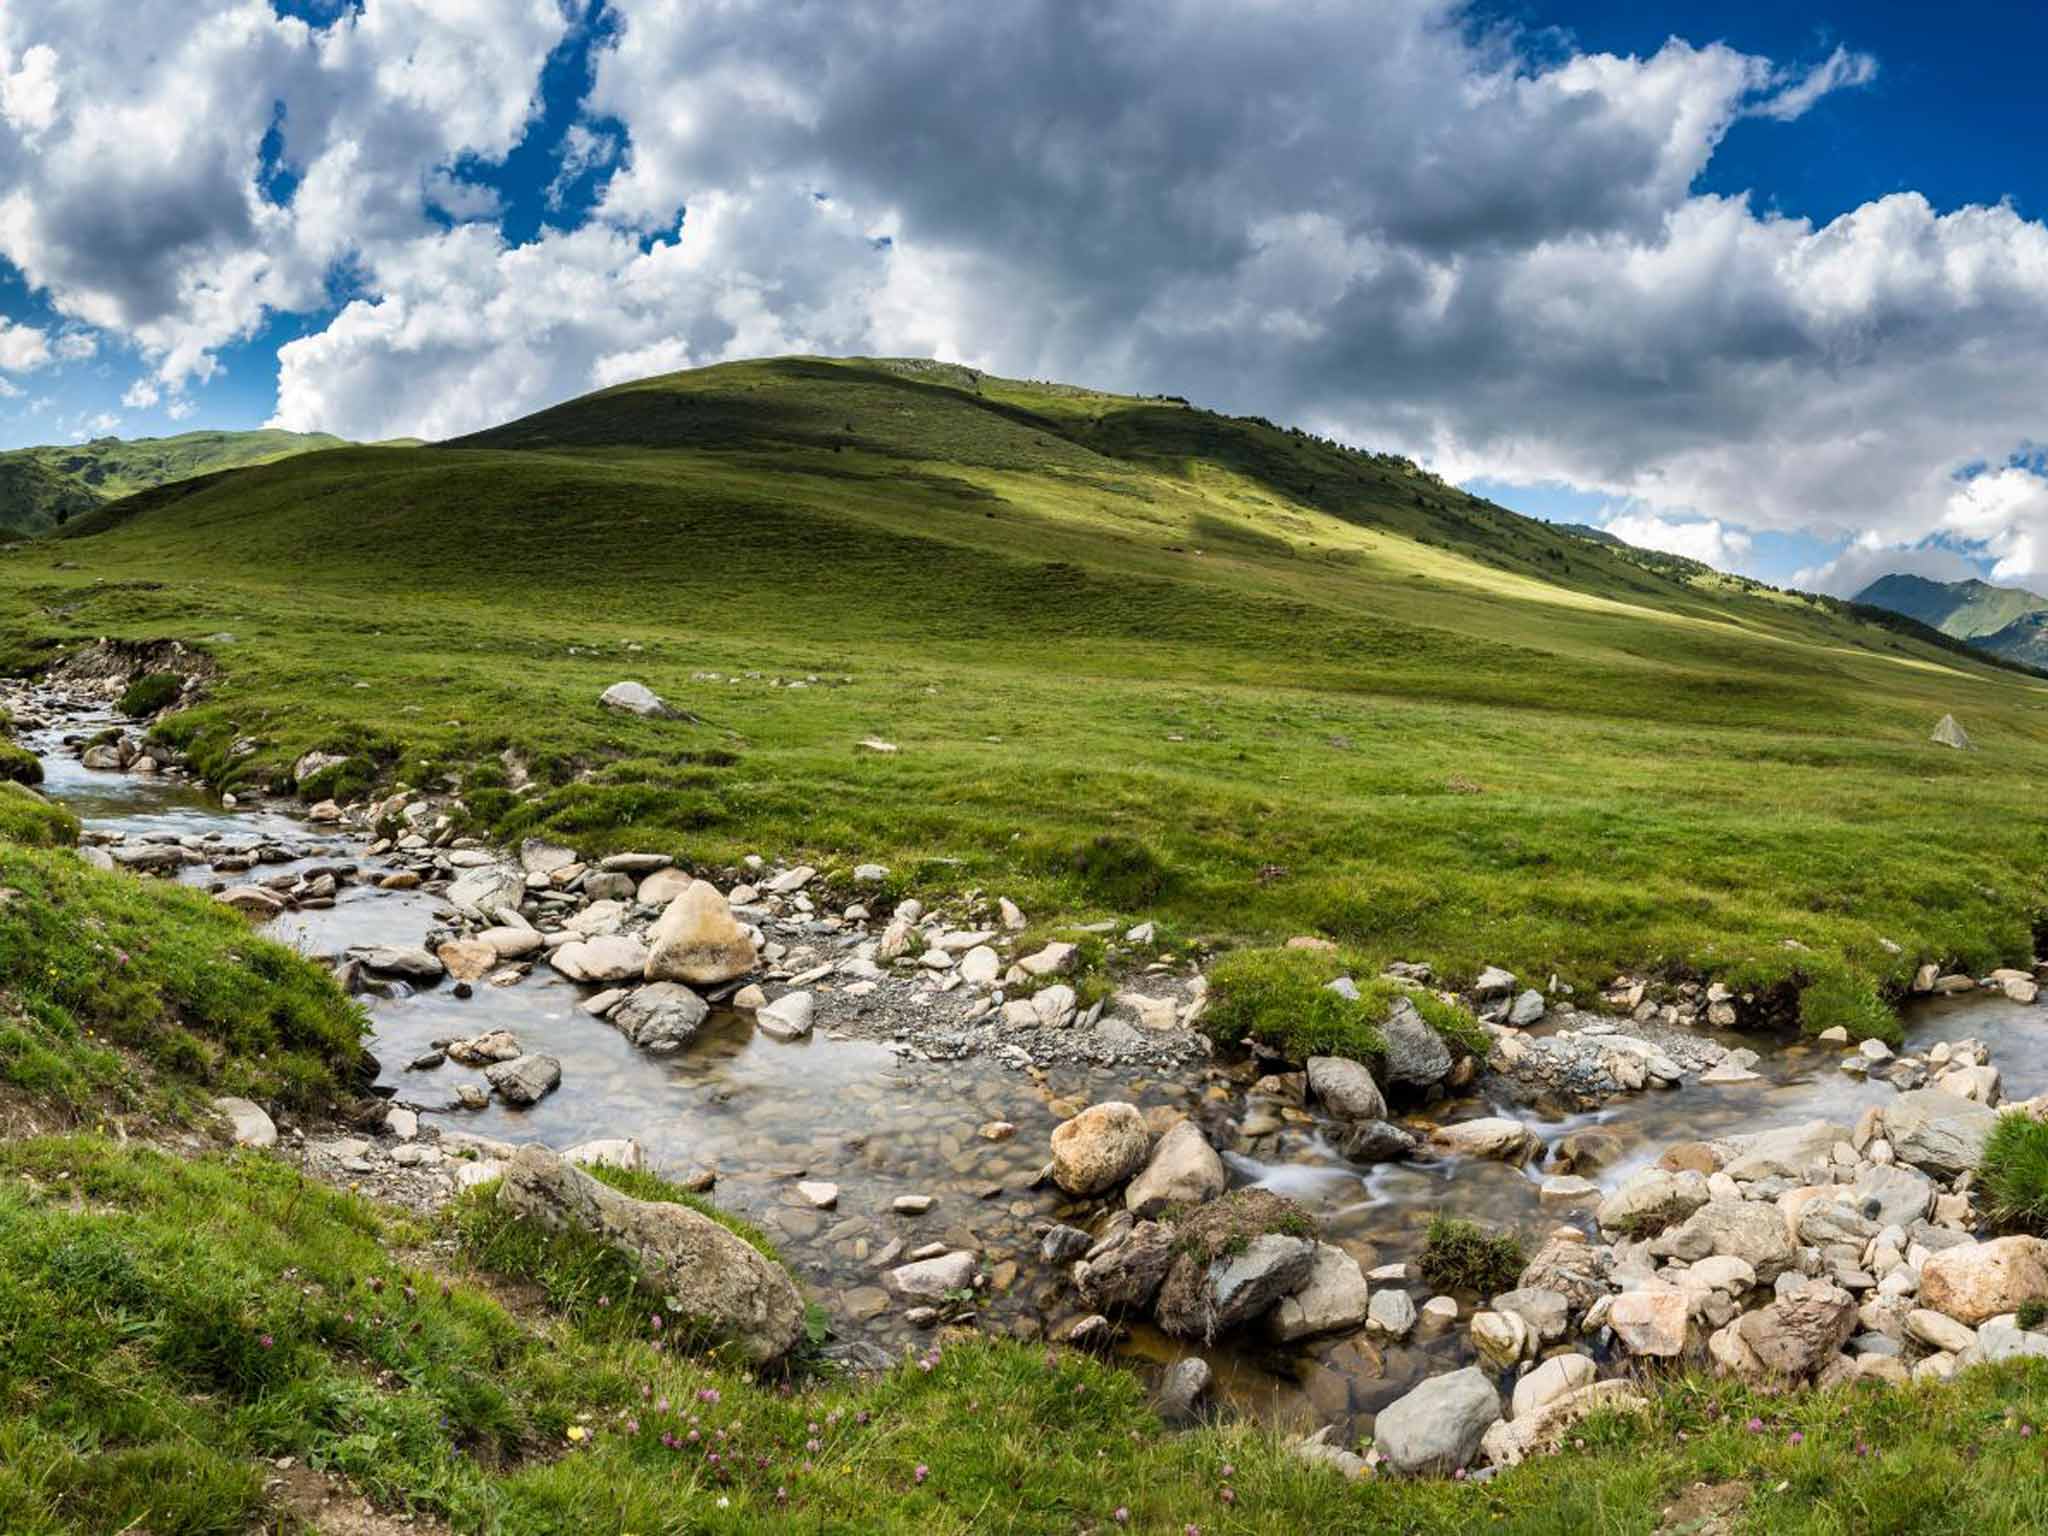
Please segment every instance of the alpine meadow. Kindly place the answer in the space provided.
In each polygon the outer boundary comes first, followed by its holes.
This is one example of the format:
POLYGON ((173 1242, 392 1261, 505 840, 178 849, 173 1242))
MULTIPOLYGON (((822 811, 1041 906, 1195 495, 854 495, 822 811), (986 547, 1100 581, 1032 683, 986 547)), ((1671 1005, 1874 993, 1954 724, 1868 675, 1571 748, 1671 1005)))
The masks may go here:
POLYGON ((1405 0, 1360 3, 651 0, 10 0, 0 7, 0 1536, 1284 1536, 1323 1529, 1442 1536, 2020 1536, 2048 1519, 2048 438, 2048 161, 2035 152, 2047 21, 2020 8, 1405 0))

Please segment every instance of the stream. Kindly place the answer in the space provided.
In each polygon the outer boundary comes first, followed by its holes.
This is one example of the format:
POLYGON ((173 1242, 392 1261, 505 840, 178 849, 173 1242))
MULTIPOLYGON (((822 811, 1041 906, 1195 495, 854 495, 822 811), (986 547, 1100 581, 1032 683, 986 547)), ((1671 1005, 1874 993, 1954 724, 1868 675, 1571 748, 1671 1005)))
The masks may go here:
MULTIPOLYGON (((1084 1104, 1110 1098, 1194 1116, 1222 1152, 1234 1184, 1262 1185, 1301 1201, 1365 1268, 1414 1259, 1430 1217, 1443 1211, 1511 1226, 1531 1240, 1564 1220, 1591 1229, 1591 1206, 1546 1204, 1538 1195, 1542 1171, 1460 1158, 1361 1167, 1345 1160, 1307 1115, 1250 1138, 1242 1133, 1248 1074, 1200 1064, 1173 1080, 1075 1068, 1051 1071, 1044 1083, 986 1055, 941 1063, 827 1032, 783 1043, 755 1030, 746 1015, 721 1010, 684 1053, 649 1056, 579 1005, 588 992, 541 965, 516 986, 478 985, 466 1000, 447 985, 365 1001, 384 1088, 434 1128, 565 1147, 594 1138, 637 1137, 652 1167, 674 1173, 716 1170, 716 1201, 768 1231, 839 1334, 897 1352, 920 1335, 882 1289, 879 1255, 936 1241, 977 1250, 993 1285, 979 1324, 1030 1339, 1050 1335, 1078 1311, 1057 1270, 1040 1259, 1033 1223, 1083 1219, 1096 1208, 1032 1186, 1054 1126, 1084 1104), (452 1109, 455 1085, 476 1075, 452 1063, 425 1072, 405 1068, 436 1041, 502 1029, 562 1062, 562 1087, 531 1108, 452 1109), (815 1211, 794 1190, 800 1175, 840 1185, 837 1208, 815 1211), (903 1194, 935 1197, 930 1213, 906 1218, 890 1207, 903 1194), (1017 1127, 1007 1140, 985 1140, 979 1128, 998 1120, 1017 1127)), ((85 769, 63 742, 119 720, 45 698, 55 724, 22 737, 43 759, 46 793, 70 807, 93 833, 203 844, 209 852, 278 841, 305 855, 298 864, 355 863, 362 873, 326 909, 286 911, 265 931, 313 958, 332 959, 355 945, 419 945, 445 904, 432 892, 378 890, 364 841, 275 806, 230 810, 182 777, 85 769)), ((1627 1094, 1583 1115, 1549 1115, 1481 1091, 1433 1107, 1435 1120, 1499 1113, 1524 1121, 1547 1144, 1596 1126, 1619 1140, 1619 1153, 1593 1176, 1604 1191, 1655 1160, 1668 1144, 1824 1119, 1846 1124, 1895 1090, 1841 1070, 1842 1048, 1730 1034, 1715 1037, 1759 1051, 1758 1081, 1627 1094)), ((1238 1338, 1201 1350, 1216 1372, 1215 1398, 1237 1412, 1350 1427, 1428 1375, 1472 1358, 1463 1326, 1389 1345, 1355 1333, 1281 1347, 1238 1338)), ((1985 1043, 2013 1099, 2048 1085, 2048 1036, 2041 1009, 1980 993, 1916 1002, 1906 1019, 1908 1049, 1971 1036, 1985 1043)), ((1167 1364, 1195 1347, 1137 1327, 1122 1347, 1135 1364, 1167 1364)), ((204 888, 234 883, 200 864, 180 877, 204 888)), ((291 871, 288 863, 262 866, 262 877, 291 871)))

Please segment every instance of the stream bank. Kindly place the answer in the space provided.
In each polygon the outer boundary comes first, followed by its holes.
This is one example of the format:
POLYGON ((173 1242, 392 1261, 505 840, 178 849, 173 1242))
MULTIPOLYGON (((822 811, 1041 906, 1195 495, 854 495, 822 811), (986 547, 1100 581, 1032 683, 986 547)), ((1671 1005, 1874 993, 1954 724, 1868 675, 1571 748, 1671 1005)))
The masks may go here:
MULTIPOLYGON (((570 862, 539 869, 446 835, 430 805, 396 837, 335 807, 329 822, 275 806, 223 807, 175 772, 85 767, 75 749, 116 724, 102 699, 86 694, 20 700, 52 794, 74 809, 109 862, 225 891, 249 883, 284 892, 268 931, 362 976, 390 1115, 368 1134, 298 1143, 299 1154, 372 1191, 426 1207, 488 1172, 511 1143, 635 1143, 650 1165, 716 1189, 718 1201, 768 1230, 851 1346, 895 1355, 924 1332, 883 1282, 892 1265, 932 1244, 973 1256, 983 1277, 974 1323, 1029 1338, 1060 1336, 1082 1317, 1062 1263, 1046 1256, 1044 1230, 1066 1222, 1101 1227, 1101 1202, 1070 1199, 1039 1179, 1053 1130, 1090 1103, 1130 1102, 1155 1137, 1186 1117, 1220 1150, 1230 1186, 1268 1190, 1298 1201, 1379 1289, 1427 1302, 1413 1269, 1429 1217, 1446 1209, 1540 1238, 1560 1223, 1595 1238, 1601 1209, 1679 1140, 1694 1145, 1815 1122, 1850 1128, 1899 1097, 1880 1073, 1843 1071, 1840 1048, 1762 1040, 1655 1016, 1630 1023, 1553 1000, 1540 1023, 1501 1034, 1492 1069, 1408 1119, 1420 1133, 1485 1120, 1512 1120, 1527 1140, 1519 1159, 1438 1153, 1363 1168, 1343 1154, 1344 1124, 1311 1106, 1290 1075, 1208 1060, 1186 1012, 1200 1005, 1198 977, 1181 972, 1146 978, 1139 1003, 1095 1013, 1064 1001, 1026 1021, 954 976, 983 948, 1008 965, 1000 905, 913 930, 934 941, 904 968, 875 959, 889 924, 813 903, 793 870, 768 864, 728 883, 736 912, 761 927, 767 991, 812 997, 810 1031, 778 1040, 749 1008, 714 1006, 678 1052, 651 1055, 588 1010, 602 983, 577 984, 549 965, 502 966, 461 983, 361 964, 367 953, 424 951, 498 913, 474 910, 467 924, 452 893, 517 868, 516 904, 535 898, 535 917, 564 929, 603 901, 628 906, 658 868, 630 871, 631 896, 590 896, 555 878, 570 862), (528 1106, 488 1093, 479 1109, 460 1106, 480 1075, 446 1056, 446 1043, 498 1032, 559 1063, 561 1086, 528 1106), (835 1184, 829 1204, 802 1186, 835 1184)), ((1123 1343, 1132 1357, 1165 1367, 1198 1352, 1216 1372, 1216 1397, 1240 1410, 1337 1427, 1344 1441, 1422 1381, 1476 1359, 1468 1296, 1454 1326, 1399 1336, 1369 1328, 1282 1345, 1239 1336, 1197 1350, 1141 1325, 1123 1343)), ((1908 1021, 1909 1054, 1973 1039, 2015 1084, 2040 1085, 2048 1062, 2033 1006, 1999 989, 1921 1003, 1908 1021)))

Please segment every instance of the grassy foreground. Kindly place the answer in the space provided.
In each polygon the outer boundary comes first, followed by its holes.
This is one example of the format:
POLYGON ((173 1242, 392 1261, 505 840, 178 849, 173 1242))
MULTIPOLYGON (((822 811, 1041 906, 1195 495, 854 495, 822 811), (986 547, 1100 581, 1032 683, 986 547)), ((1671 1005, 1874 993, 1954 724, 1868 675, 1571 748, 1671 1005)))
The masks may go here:
POLYGON ((1178 935, 1244 943, 1316 931, 1365 957, 1430 960, 1455 980, 1488 963, 1592 987, 1626 966, 1803 985, 1806 1024, 1886 1032, 1889 999, 1922 959, 1977 968, 2029 959, 2048 853, 2031 786, 2048 766, 2048 684, 1969 656, 1931 633, 1572 535, 1475 500, 1404 464, 1184 406, 906 365, 788 360, 714 368, 626 386, 452 446, 332 451, 153 491, 72 522, 66 538, 0 556, 0 657, 30 667, 95 636, 184 639, 221 669, 206 699, 161 727, 233 787, 275 777, 305 749, 352 753, 322 793, 459 775, 477 827, 504 836, 550 831, 594 849, 644 845, 715 863, 749 852, 891 865, 901 888, 1002 890, 1042 916, 1160 918, 1178 935), (634 721, 599 709, 600 690, 632 676, 703 720, 634 721), (1953 710, 1980 750, 1953 753, 1927 736, 1953 710))
POLYGON ((871 1385, 765 1384, 657 1346, 647 1312, 623 1297, 570 1288, 548 1305, 506 1307, 507 1283, 548 1272, 544 1243, 512 1275, 416 1258, 424 1232, 254 1153, 182 1162, 94 1137, 0 1145, 0 1527, 17 1536, 87 1536, 144 1528, 158 1536, 240 1536, 269 1513, 271 1460, 287 1455, 346 1478, 383 1507, 438 1514, 459 1531, 514 1536, 788 1530, 867 1532, 1285 1532, 1309 1529, 1649 1533, 1664 1506, 1697 1481, 1746 1483, 1738 1529, 1759 1532, 2020 1532, 2048 1521, 2048 1371, 2035 1364, 1977 1372, 1952 1389, 1867 1390, 1775 1401, 1695 1379, 1676 1381, 1647 1418, 1589 1421, 1581 1449, 1538 1461, 1489 1483, 1351 1484, 1293 1459, 1275 1434, 1248 1426, 1168 1434, 1146 1408, 1134 1376, 1080 1356, 998 1341, 946 1343, 871 1385))

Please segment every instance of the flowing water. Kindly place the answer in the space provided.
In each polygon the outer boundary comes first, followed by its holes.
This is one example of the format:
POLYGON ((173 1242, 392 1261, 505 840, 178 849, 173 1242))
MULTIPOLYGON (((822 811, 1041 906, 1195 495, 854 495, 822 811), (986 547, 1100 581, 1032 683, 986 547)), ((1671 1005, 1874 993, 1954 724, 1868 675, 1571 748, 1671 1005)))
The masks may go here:
MULTIPOLYGON (((718 1202, 766 1228, 843 1333, 897 1350, 914 1335, 882 1292, 877 1258, 898 1238, 906 1249, 936 1241, 977 1250, 995 1283, 983 1324, 1035 1338, 1073 1314, 1057 1273, 1039 1259, 1032 1224, 1088 1213, 1031 1186, 1054 1126, 1078 1105, 1110 1097, 1192 1113, 1224 1153, 1234 1183, 1263 1185, 1300 1201, 1366 1266, 1414 1258, 1430 1217, 1442 1211, 1510 1225, 1532 1239, 1564 1220, 1591 1227, 1591 1210, 1547 1207, 1538 1199, 1540 1172, 1464 1158, 1362 1167, 1345 1161, 1312 1123, 1292 1123, 1248 1141, 1239 1132, 1243 1095, 1222 1071, 1190 1072, 1179 1082, 1077 1070, 1054 1071, 1043 1084, 987 1057, 940 1063, 824 1033, 790 1044, 769 1039, 740 1014, 720 1013, 683 1054, 647 1056, 578 1006, 586 992, 542 966, 517 986, 479 985, 467 1000, 446 986, 368 1002, 383 1087, 441 1127, 562 1147, 598 1137, 636 1137, 657 1169, 716 1169, 718 1202), (404 1069, 433 1042, 501 1028, 563 1063, 562 1087, 533 1107, 453 1110, 453 1087, 475 1075, 453 1064, 422 1073, 404 1069), (839 1184, 837 1209, 813 1211, 794 1191, 799 1175, 839 1184), (897 1195, 936 1196, 930 1214, 906 1219, 889 1210, 897 1195), (978 1129, 992 1120, 1015 1124, 1013 1138, 987 1141, 978 1129)), ((1546 1142, 1596 1127, 1616 1137, 1622 1152, 1595 1177, 1607 1189, 1654 1161, 1667 1145, 1823 1118, 1846 1124, 1894 1090, 1840 1070, 1840 1048, 1725 1035, 1762 1053, 1759 1081, 1626 1095, 1586 1114, 1547 1117, 1518 1104, 1472 1096, 1437 1106, 1437 1119, 1501 1113, 1525 1122, 1546 1142)), ((276 809, 229 810, 179 778, 86 770, 62 743, 65 734, 91 733, 113 717, 76 714, 27 740, 43 754, 47 793, 71 807, 91 830, 143 838, 204 839, 223 850, 277 840, 307 854, 298 864, 354 863, 375 874, 360 845, 276 809)), ((1348 1424, 1405 1392, 1418 1378, 1469 1358, 1463 1328, 1384 1347, 1350 1336, 1267 1350, 1243 1341, 1202 1351, 1217 1371, 1218 1397, 1240 1410, 1348 1424)), ((2048 1013, 1988 993, 1918 1003, 1907 1018, 1908 1049, 1971 1036, 1986 1042, 2013 1098, 2048 1084, 2048 1013)), ((418 944, 435 923, 436 895, 345 884, 331 908, 288 912, 269 925, 271 935, 317 958, 370 944, 418 944)), ((1137 1362, 1170 1363, 1189 1347, 1140 1327, 1125 1346, 1137 1362)), ((223 879, 201 865, 181 877, 203 886, 223 879)))

